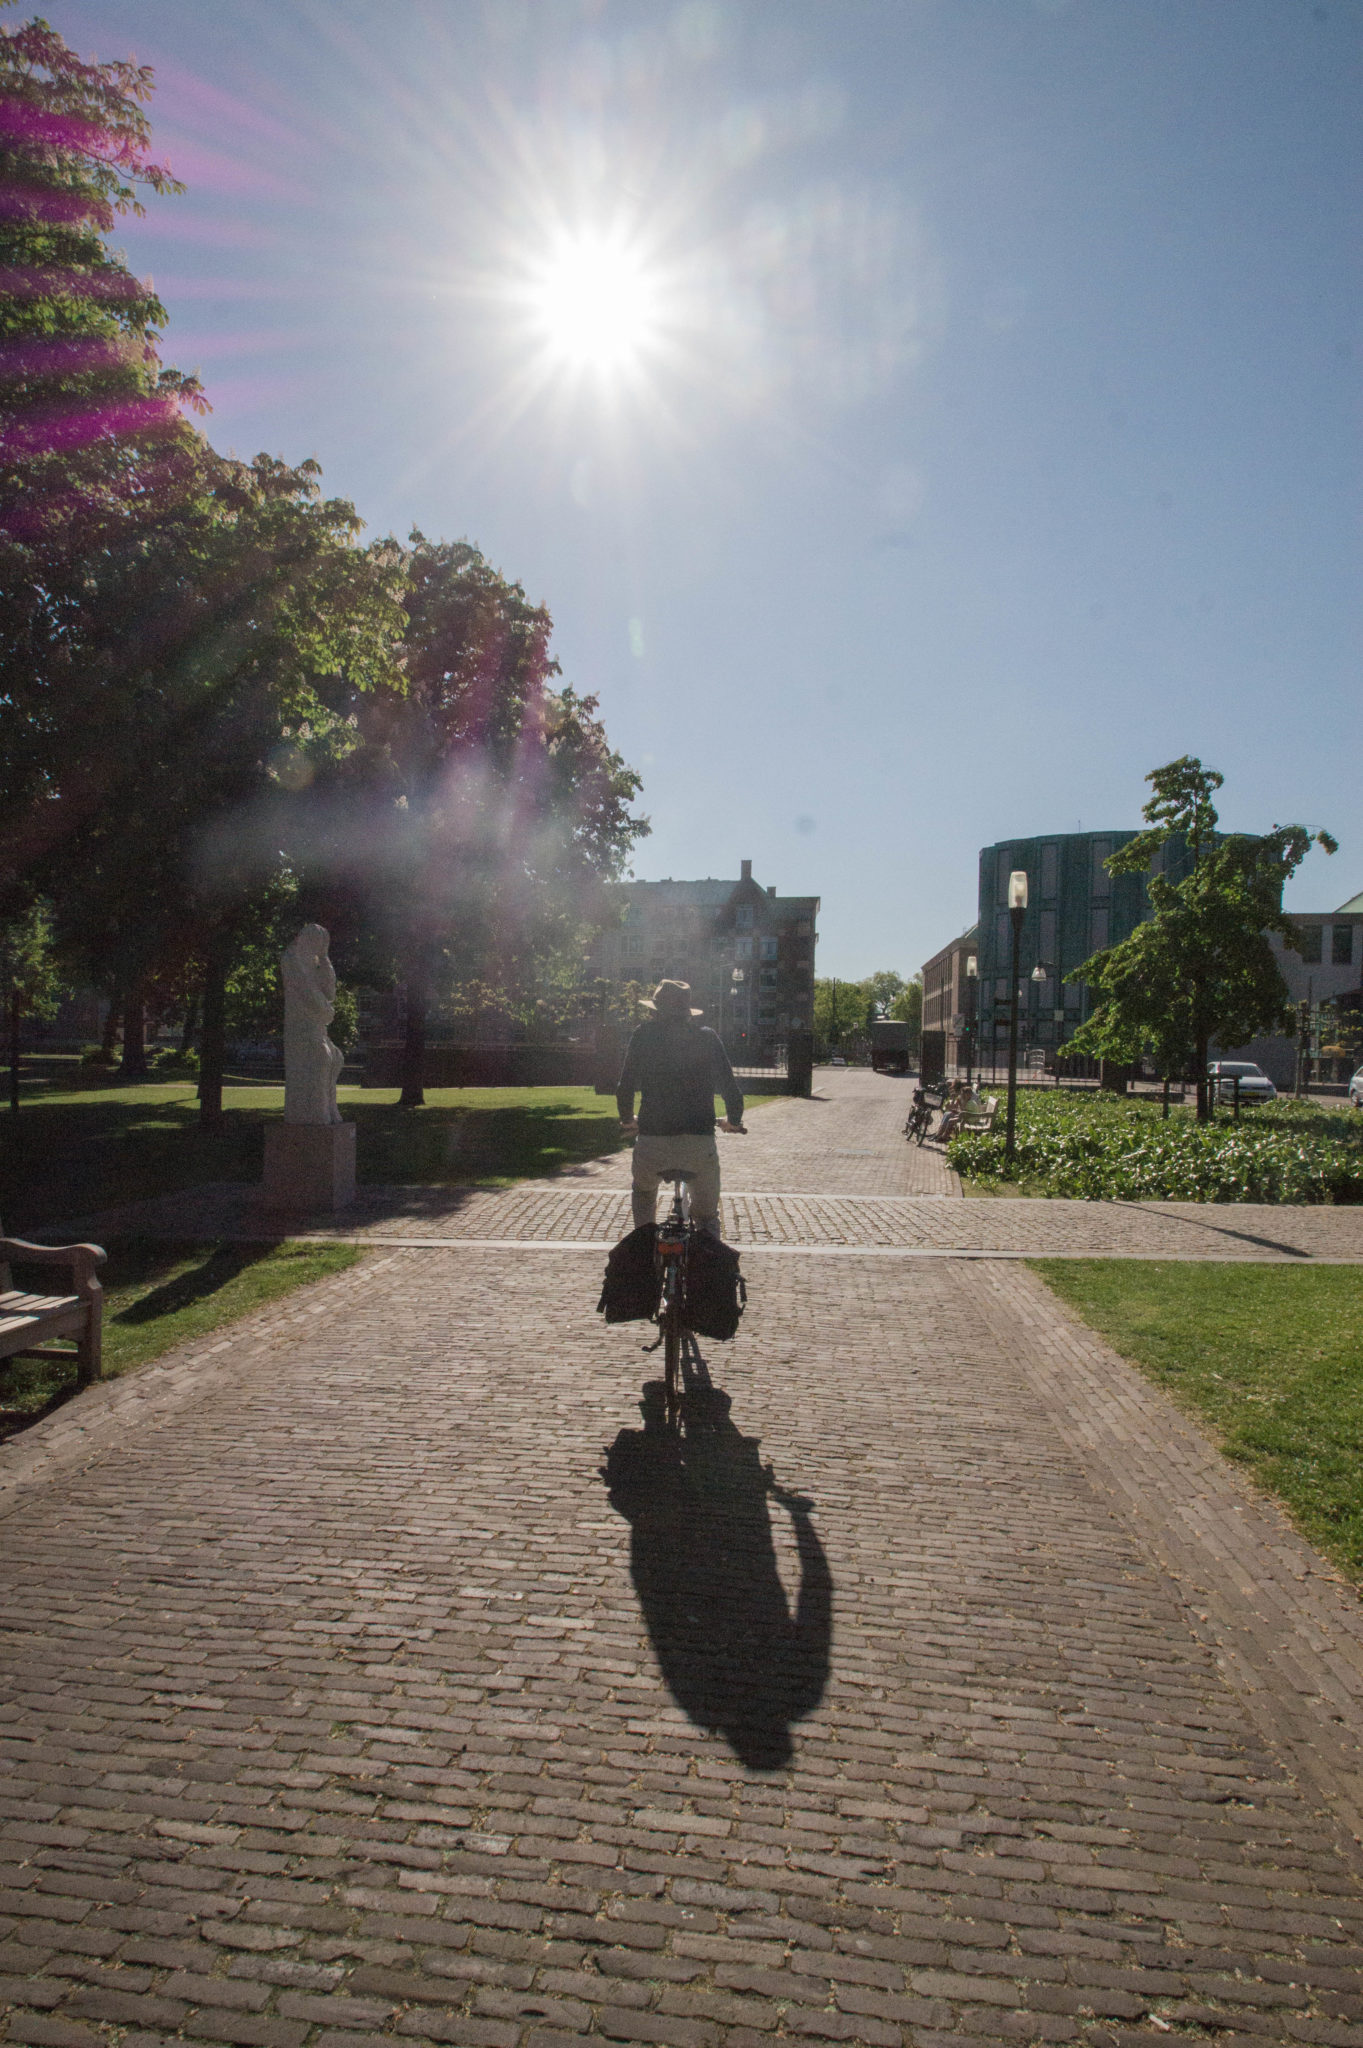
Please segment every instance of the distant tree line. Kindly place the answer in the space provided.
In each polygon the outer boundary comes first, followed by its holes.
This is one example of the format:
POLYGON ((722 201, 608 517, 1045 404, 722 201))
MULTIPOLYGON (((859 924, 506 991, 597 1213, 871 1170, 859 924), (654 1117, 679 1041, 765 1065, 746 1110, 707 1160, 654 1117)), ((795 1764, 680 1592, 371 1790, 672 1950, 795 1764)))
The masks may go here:
POLYGON ((869 1037, 871 1026, 879 1019, 888 1018, 908 1023, 910 1052, 916 1056, 921 1036, 923 989, 919 973, 907 980, 894 970, 879 970, 859 981, 820 978, 815 981, 813 1025, 816 1040, 827 1046, 840 1046, 869 1037))
POLYGON ((551 618, 466 541, 363 539, 354 507, 322 493, 318 464, 220 456, 193 418, 208 409, 198 381, 161 362, 165 309, 107 242, 117 217, 181 188, 150 154, 150 71, 125 62, 88 63, 40 19, 0 34, 0 262, 0 972, 12 1042, 22 1016, 50 1007, 57 972, 103 990, 122 1025, 125 1069, 143 1071, 146 1015, 178 1014, 199 1048, 201 1116, 219 1118, 230 1006, 260 1010, 281 944, 307 918, 327 925, 343 978, 405 993, 404 1101, 418 1102, 427 1019, 436 1000, 493 1001, 519 1016, 572 1005, 582 972, 583 938, 647 822, 631 812, 640 780, 610 746, 593 699, 564 684, 550 650, 551 618))

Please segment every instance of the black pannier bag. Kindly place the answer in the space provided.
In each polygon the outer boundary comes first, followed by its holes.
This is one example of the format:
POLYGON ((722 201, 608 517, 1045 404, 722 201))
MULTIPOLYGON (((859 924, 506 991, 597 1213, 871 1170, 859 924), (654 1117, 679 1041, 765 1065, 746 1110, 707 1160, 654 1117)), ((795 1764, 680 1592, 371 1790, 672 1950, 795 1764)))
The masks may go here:
POLYGON ((704 1229, 690 1235, 685 1268, 684 1321, 695 1334, 719 1341, 729 1341, 736 1333, 746 1302, 746 1286, 739 1269, 739 1255, 735 1250, 704 1229))
POLYGON ((660 1288, 660 1278, 656 1262, 656 1224, 646 1224, 636 1228, 612 1248, 608 1256, 601 1296, 597 1306, 609 1324, 652 1318, 657 1310, 660 1288))

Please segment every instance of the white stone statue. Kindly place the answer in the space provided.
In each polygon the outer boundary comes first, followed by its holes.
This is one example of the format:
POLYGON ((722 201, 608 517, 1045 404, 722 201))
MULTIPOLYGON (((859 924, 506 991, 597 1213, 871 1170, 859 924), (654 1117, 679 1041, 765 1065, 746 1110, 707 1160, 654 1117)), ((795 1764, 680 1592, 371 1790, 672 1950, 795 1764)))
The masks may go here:
POLYGON ((285 1123, 296 1125, 334 1125, 343 1122, 335 1097, 345 1058, 326 1033, 334 1012, 336 976, 328 955, 329 933, 317 924, 307 924, 285 950, 280 961, 285 998, 284 1054, 285 1066, 285 1123))

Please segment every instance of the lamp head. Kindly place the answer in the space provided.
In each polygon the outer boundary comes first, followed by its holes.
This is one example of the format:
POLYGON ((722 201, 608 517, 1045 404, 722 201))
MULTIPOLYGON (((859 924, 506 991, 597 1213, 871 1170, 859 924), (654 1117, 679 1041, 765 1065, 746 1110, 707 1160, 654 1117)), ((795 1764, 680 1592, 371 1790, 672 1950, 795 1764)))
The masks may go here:
POLYGON ((1008 887, 1008 906, 1010 910, 1026 910, 1028 901, 1028 877, 1026 871, 1014 871, 1010 873, 1008 887))
POLYGON ((965 971, 967 978, 975 980, 978 976, 978 963, 976 954, 967 955, 965 971))
POLYGON ((1035 982, 1041 983, 1048 979, 1047 969, 1039 962, 1034 968, 1031 975, 1031 979, 1035 982))

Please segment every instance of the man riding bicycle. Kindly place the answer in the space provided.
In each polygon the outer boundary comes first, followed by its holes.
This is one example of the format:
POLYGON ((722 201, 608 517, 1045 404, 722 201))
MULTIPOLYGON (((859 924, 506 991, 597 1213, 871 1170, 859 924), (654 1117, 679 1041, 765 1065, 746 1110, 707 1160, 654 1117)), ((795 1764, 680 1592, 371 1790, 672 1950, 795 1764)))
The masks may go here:
POLYGON ((719 1236, 720 1167, 715 1138, 714 1095, 722 1095, 727 1115, 719 1127, 728 1132, 741 1131, 744 1099, 721 1041, 715 1031, 696 1022, 703 1013, 691 1008, 689 984, 664 979, 643 1006, 654 1012, 632 1034, 617 1087, 617 1109, 623 1133, 637 1133, 633 1156, 632 1207, 635 1227, 655 1221, 657 1188, 664 1172, 677 1167, 685 1171, 690 1184, 692 1221, 719 1236), (634 1116, 635 1092, 640 1094, 639 1116, 634 1116))

